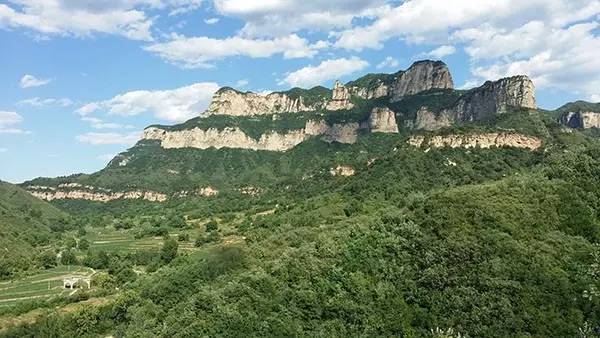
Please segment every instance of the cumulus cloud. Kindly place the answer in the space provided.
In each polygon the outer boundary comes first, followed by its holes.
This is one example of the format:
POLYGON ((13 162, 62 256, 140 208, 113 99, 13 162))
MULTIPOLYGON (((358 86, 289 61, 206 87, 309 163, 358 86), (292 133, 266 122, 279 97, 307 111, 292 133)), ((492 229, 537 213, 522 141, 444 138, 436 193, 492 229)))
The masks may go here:
POLYGON ((23 100, 22 100, 17 103, 19 105, 24 106, 26 105, 38 108, 55 106, 62 107, 68 107, 74 104, 74 102, 67 98, 44 98, 35 97, 23 100))
POLYGON ((349 28, 332 34, 335 39, 334 47, 356 50, 368 48, 381 48, 386 40, 399 38, 411 44, 434 43, 439 46, 425 55, 440 58, 448 55, 458 47, 462 47, 469 56, 472 77, 464 86, 480 83, 484 79, 490 79, 517 74, 528 74, 539 88, 557 88, 583 95, 589 99, 598 98, 600 85, 600 73, 598 51, 600 0, 536 0, 524 1, 512 0, 479 2, 475 6, 471 0, 458 0, 450 2, 442 2, 435 0, 412 0, 399 3, 388 11, 380 12, 375 19, 365 24, 349 28), (436 20, 423 20, 423 17, 432 17, 436 20))
POLYGON ((388 56, 381 62, 376 66, 377 69, 390 68, 396 68, 400 65, 399 64, 398 60, 390 56, 388 56))
POLYGON ((454 54, 456 52, 456 48, 454 46, 450 45, 443 45, 430 51, 426 53, 427 56, 432 57, 438 59, 440 59, 446 56, 454 54))
POLYGON ((46 36, 74 36, 79 37, 88 36, 94 33, 103 33, 119 35, 130 39, 148 41, 152 40, 151 28, 155 19, 147 14, 147 10, 160 9, 169 11, 169 15, 175 15, 199 8, 203 1, 199 0, 112 0, 108 1, 86 0, 10 0, 11 5, 7 4, 0 4, 0 28, 23 28, 31 30, 46 36))
POLYGON ((191 85, 170 90, 139 90, 127 92, 116 96, 108 100, 88 103, 75 111, 79 114, 85 116, 98 111, 105 111, 110 115, 131 116, 143 113, 151 113, 156 117, 160 119, 175 122, 180 122, 199 115, 209 104, 213 94, 219 88, 218 84, 210 82, 196 83, 191 85))
POLYGON ((87 116, 83 116, 81 120, 85 122, 88 122, 92 128, 97 129, 133 129, 134 127, 130 125, 125 125, 117 123, 106 122, 103 120, 95 117, 87 116))
POLYGON ((209 25, 213 25, 219 22, 221 20, 218 18, 207 18, 209 19, 205 19, 204 22, 209 25))
POLYGON ((79 142, 94 145, 123 145, 130 146, 134 144, 139 140, 140 136, 140 132, 122 133, 109 132, 105 133, 93 132, 83 134, 79 135, 76 138, 79 142))
POLYGON ((288 36, 271 39, 255 39, 236 36, 220 39, 205 37, 187 37, 173 34, 170 41, 148 45, 145 49, 158 55, 165 60, 185 68, 204 68, 212 66, 211 62, 227 57, 238 56, 246 56, 254 58, 266 58, 281 53, 285 59, 296 58, 313 57, 318 50, 327 46, 322 42, 311 44, 305 39, 293 34, 288 36))
POLYGON ((240 88, 243 87, 247 86, 249 83, 250 82, 246 79, 241 79, 236 82, 236 87, 240 88))
POLYGON ((223 15, 234 17, 244 20, 245 24, 241 31, 244 36, 278 36, 285 35, 305 29, 313 31, 328 31, 332 29, 337 29, 350 27, 354 18, 371 17, 380 8, 385 6, 385 0, 331 0, 327 1, 313 0, 214 0, 215 8, 223 15))
POLYGON ((18 125, 23 121, 23 117, 19 114, 15 112, 9 111, 0 111, 0 134, 24 134, 29 133, 22 129, 18 128, 18 125))
POLYGON ((557 88, 584 95, 586 99, 593 99, 595 95, 600 95, 600 59, 597 54, 600 49, 600 36, 594 33, 600 26, 597 22, 582 23, 563 28, 549 27, 545 22, 530 22, 513 30, 495 30, 489 27, 460 32, 456 34, 470 45, 465 51, 477 61, 473 67, 472 72, 475 77, 482 79, 496 78, 520 74, 526 74, 530 76, 538 88, 557 88), (523 48, 515 48, 514 44, 523 48))
POLYGON ((28 74, 26 74, 21 78, 20 83, 20 87, 23 88, 27 88, 43 86, 51 82, 51 79, 46 79, 36 78, 35 76, 28 74))
POLYGON ((370 64, 368 62, 359 58, 341 58, 339 59, 333 59, 324 61, 315 66, 308 66, 287 74, 280 84, 287 84, 293 87, 310 87, 324 83, 327 81, 339 78, 345 75, 348 75, 364 69, 370 64))

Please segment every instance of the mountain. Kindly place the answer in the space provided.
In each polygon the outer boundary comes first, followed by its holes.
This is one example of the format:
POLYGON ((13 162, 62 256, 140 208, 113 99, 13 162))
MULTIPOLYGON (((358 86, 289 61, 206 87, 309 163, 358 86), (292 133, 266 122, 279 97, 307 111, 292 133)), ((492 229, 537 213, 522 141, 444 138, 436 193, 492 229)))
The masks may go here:
POLYGON ((196 231, 195 249, 182 251, 170 262, 151 263, 142 253, 104 253, 109 266, 105 280, 112 281, 106 301, 70 312, 62 310, 6 331, 8 336, 175 336, 238 337, 242 336, 313 337, 556 337, 591 336, 599 330, 600 308, 595 296, 600 285, 600 139, 589 132, 562 125, 557 113, 536 109, 533 82, 523 75, 491 81, 470 90, 454 90, 449 70, 442 62, 423 61, 395 74, 370 74, 344 84, 336 82, 333 88, 298 89, 264 95, 224 88, 218 91, 206 113, 178 125, 150 125, 136 145, 115 157, 104 169, 89 175, 36 179, 21 185, 32 194, 85 218, 111 232, 125 224, 130 232, 148 239, 159 229, 178 234, 185 230, 196 231))
POLYGON ((68 219, 68 215, 49 204, 33 196, 19 187, 5 182, 0 182, 0 252, 0 277, 7 277, 21 270, 25 270, 33 265, 32 258, 55 236, 55 232, 64 227, 68 219))
POLYGON ((559 119, 561 123, 569 127, 579 129, 600 128, 600 103, 592 103, 584 101, 577 101, 568 103, 558 108, 554 113, 559 119))
POLYGON ((452 77, 444 62, 425 60, 416 62, 406 70, 390 74, 369 74, 345 84, 336 81, 333 90, 318 86, 307 90, 298 88, 264 95, 224 87, 216 92, 208 109, 200 116, 174 126, 154 125, 145 129, 141 139, 134 147, 120 154, 98 173, 54 179, 36 179, 21 185, 37 197, 59 203, 85 200, 105 203, 122 200, 139 200, 162 202, 183 196, 211 197, 216 192, 241 192, 253 187, 261 190, 278 189, 286 181, 296 181, 319 172, 327 172, 338 166, 364 167, 367 160, 384 156, 392 148, 406 148, 414 144, 408 138, 422 133, 462 125, 472 129, 495 125, 486 131, 503 130, 500 134, 495 133, 480 135, 489 145, 523 147, 515 140, 522 136, 505 133, 507 126, 515 133, 521 132, 539 138, 545 131, 530 127, 532 123, 518 123, 515 119, 533 120, 543 118, 536 115, 528 116, 526 112, 535 110, 534 88, 531 80, 524 76, 501 79, 467 91, 453 89, 452 77), (499 117, 505 122, 489 122, 499 117), (363 151, 369 155, 356 156, 363 151), (522 113, 504 114, 509 111, 522 113))

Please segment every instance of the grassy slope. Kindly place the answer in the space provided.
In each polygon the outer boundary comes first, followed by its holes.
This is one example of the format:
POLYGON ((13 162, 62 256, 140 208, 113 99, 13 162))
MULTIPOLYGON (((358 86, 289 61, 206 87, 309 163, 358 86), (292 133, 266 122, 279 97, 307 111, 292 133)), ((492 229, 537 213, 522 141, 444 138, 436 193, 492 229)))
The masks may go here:
POLYGON ((32 262, 28 261, 38 251, 33 247, 44 245, 53 236, 51 228, 61 224, 67 215, 53 206, 32 196, 19 187, 5 182, 0 182, 0 246, 1 252, 0 257, 4 263, 19 262, 24 269, 32 262))

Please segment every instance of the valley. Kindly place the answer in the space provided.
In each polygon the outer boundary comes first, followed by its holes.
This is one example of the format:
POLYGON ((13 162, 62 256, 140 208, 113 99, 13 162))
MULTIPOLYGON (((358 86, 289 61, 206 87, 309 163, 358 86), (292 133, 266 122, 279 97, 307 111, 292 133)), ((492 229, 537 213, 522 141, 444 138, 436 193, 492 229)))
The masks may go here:
POLYGON ((369 74, 344 84, 336 82, 333 89, 318 87, 265 94, 243 92, 226 86, 216 92, 206 112, 181 124, 148 126, 135 145, 115 156, 103 169, 95 173, 33 179, 18 185, 2 183, 0 193, 3 258, 0 273, 0 335, 9 336, 221 337, 262 336, 350 337, 354 336, 446 337, 435 332, 460 332, 462 337, 571 337, 588 325, 596 325, 600 315, 597 298, 600 230, 600 144, 594 114, 600 114, 597 105, 573 102, 551 112, 536 108, 534 82, 524 75, 492 80, 470 90, 455 89, 451 74, 444 62, 424 60, 393 74, 369 74), (90 280, 90 287, 65 288, 62 282, 78 282, 90 280))

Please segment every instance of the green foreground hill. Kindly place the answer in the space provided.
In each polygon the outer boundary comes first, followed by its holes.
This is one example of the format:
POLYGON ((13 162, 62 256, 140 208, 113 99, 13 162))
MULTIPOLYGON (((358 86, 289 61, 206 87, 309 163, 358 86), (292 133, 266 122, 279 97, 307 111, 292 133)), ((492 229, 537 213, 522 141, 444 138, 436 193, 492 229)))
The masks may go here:
POLYGON ((33 266, 32 259, 45 245, 49 244, 55 235, 55 231, 60 231, 66 224, 68 215, 51 205, 32 196, 21 188, 15 185, 0 181, 0 247, 1 251, 0 258, 0 277, 6 277, 17 271, 25 270, 33 266))

